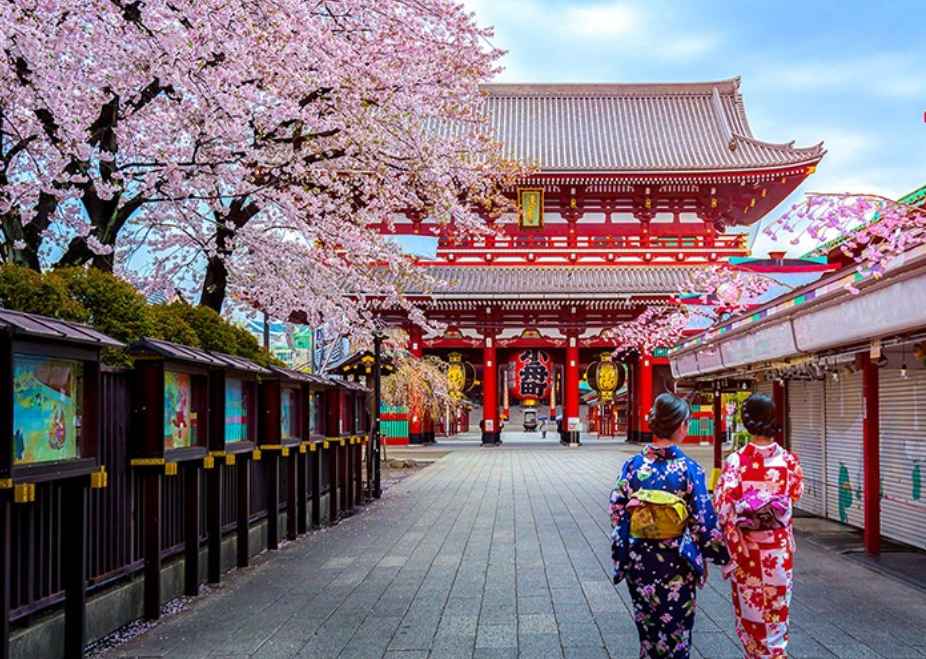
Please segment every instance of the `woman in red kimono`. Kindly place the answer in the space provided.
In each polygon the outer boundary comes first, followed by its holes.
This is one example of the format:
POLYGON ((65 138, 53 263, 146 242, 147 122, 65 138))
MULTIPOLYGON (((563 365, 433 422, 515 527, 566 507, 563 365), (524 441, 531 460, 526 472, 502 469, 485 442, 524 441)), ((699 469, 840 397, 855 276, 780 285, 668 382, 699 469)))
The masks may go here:
POLYGON ((743 645, 746 659, 786 658, 789 624, 788 619, 792 588, 792 559, 794 543, 791 521, 792 505, 800 499, 803 489, 803 478, 798 458, 775 442, 774 438, 780 431, 775 404, 767 394, 755 393, 744 402, 741 415, 745 428, 752 436, 750 443, 726 459, 715 494, 715 505, 732 561, 723 569, 724 577, 731 579, 737 633, 743 645))

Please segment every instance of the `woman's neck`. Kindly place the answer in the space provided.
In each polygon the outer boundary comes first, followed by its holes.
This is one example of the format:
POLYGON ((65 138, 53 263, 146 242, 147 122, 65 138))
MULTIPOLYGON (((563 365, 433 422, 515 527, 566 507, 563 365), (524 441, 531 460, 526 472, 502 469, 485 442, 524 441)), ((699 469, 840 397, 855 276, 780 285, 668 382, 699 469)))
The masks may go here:
POLYGON ((657 447, 663 448, 676 445, 677 442, 671 438, 658 438, 654 436, 653 439, 652 444, 657 447))
POLYGON ((753 444, 763 447, 771 445, 774 441, 773 437, 761 436, 752 436, 751 440, 753 444))

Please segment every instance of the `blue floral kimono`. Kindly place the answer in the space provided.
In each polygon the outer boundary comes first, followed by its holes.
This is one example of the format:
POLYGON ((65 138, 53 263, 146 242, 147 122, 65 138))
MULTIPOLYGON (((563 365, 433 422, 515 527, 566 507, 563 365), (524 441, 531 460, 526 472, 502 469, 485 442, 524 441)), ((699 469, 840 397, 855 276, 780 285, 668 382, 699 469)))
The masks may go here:
POLYGON ((719 564, 727 563, 729 558, 705 482, 703 469, 676 446, 661 447, 649 446, 626 462, 610 496, 610 510, 612 525, 612 558, 614 562, 614 583, 627 579, 634 608, 634 616, 640 640, 640 658, 688 659, 695 604, 696 587, 704 574, 704 558, 719 564), (678 538, 653 540, 632 537, 630 533, 630 511, 627 506, 633 493, 641 489, 661 489, 685 499, 689 516, 684 535, 678 538))

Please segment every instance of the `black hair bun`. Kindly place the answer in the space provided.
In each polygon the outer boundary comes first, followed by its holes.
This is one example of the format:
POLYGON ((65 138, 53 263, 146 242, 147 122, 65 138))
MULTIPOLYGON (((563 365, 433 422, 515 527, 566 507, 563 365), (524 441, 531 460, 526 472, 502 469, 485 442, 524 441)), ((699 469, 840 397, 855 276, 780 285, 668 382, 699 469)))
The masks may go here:
POLYGON ((652 408, 646 418, 648 424, 655 437, 664 439, 670 437, 679 427, 683 423, 690 418, 690 408, 685 401, 669 393, 664 393, 657 397, 652 408))
POLYGON ((766 393, 754 393, 743 404, 741 415, 742 420, 747 432, 754 436, 773 437, 781 432, 781 427, 778 421, 777 408, 773 400, 766 393))

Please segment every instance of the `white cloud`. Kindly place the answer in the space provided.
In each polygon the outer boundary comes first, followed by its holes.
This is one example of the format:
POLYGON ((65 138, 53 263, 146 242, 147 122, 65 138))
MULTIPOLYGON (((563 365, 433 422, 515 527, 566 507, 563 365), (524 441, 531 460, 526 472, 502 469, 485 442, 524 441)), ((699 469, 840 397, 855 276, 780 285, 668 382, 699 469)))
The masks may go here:
POLYGON ((637 10, 626 3, 610 3, 600 5, 572 6, 568 7, 562 21, 555 21, 559 26, 559 32, 581 38, 603 39, 607 40, 631 36, 642 28, 642 21, 637 10))
POLYGON ((776 87, 784 91, 811 92, 817 94, 827 92, 848 92, 857 97, 876 95, 891 98, 907 98, 923 96, 926 92, 926 79, 922 74, 923 56, 901 53, 883 53, 848 59, 831 59, 799 60, 790 66, 782 66, 780 62, 762 73, 763 84, 776 87))

